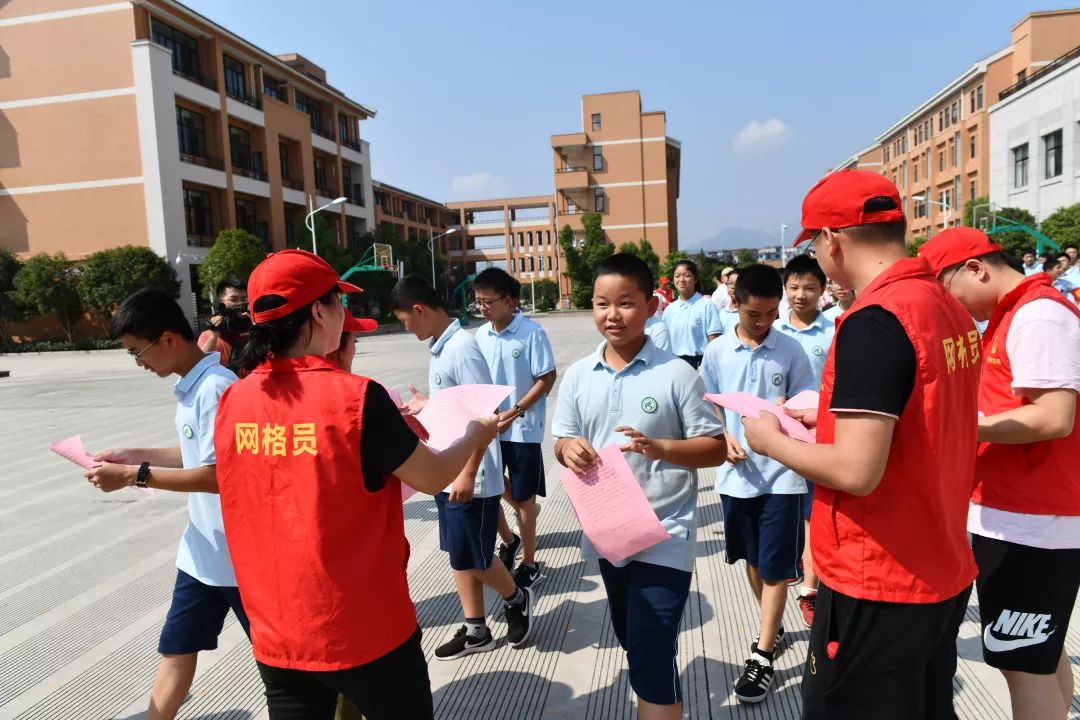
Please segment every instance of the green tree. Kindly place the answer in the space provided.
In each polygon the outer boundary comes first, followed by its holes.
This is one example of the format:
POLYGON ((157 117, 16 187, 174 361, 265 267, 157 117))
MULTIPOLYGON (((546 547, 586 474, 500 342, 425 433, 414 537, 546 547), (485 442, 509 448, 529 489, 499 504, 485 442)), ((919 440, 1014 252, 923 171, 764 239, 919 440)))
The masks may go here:
POLYGON ((69 342, 73 339, 73 327, 82 310, 78 289, 79 269, 60 252, 52 256, 43 253, 30 257, 14 277, 13 295, 15 299, 42 315, 52 315, 58 320, 69 342))
POLYGON ((716 288, 716 283, 715 276, 722 268, 722 262, 709 256, 702 250, 691 258, 698 267, 699 275, 699 286, 703 294, 711 294, 715 292, 716 288))
POLYGON ((0 248, 0 347, 7 343, 10 338, 9 323, 22 321, 25 317, 27 309, 25 305, 15 297, 13 292, 15 278, 23 264, 21 260, 12 252, 4 248, 0 248))
POLYGON ((629 242, 622 244, 619 248, 619 252, 634 255, 644 261, 649 267, 656 281, 660 278, 660 259, 654 250, 650 242, 642 237, 636 245, 629 242))
POLYGON ((736 267, 743 267, 757 263, 757 255, 753 250, 747 249, 739 249, 735 254, 736 267))
POLYGON ((522 283, 520 297, 521 302, 530 302, 532 298, 532 293, 535 292, 535 312, 552 312, 557 306, 559 295, 558 283, 547 278, 536 280, 534 288, 531 283, 522 283))
MULTIPOLYGON (((339 275, 355 264, 356 260, 350 250, 340 244, 338 236, 330 226, 326 218, 317 213, 314 217, 317 254, 329 263, 339 275)), ((297 216, 293 235, 295 239, 294 247, 311 252, 313 248, 311 231, 304 225, 304 218, 297 216)))
POLYGON ((232 278, 246 280, 256 266, 265 259, 267 254, 260 240, 255 236, 241 229, 222 230, 217 236, 213 245, 199 268, 199 276, 201 284, 211 291, 222 280, 232 278))
POLYGON ((907 252, 909 257, 916 257, 918 254, 918 250, 927 240, 926 236, 915 236, 911 241, 906 243, 907 252))
POLYGON ((584 236, 580 247, 576 247, 574 231, 567 224, 559 234, 559 242, 566 260, 566 273, 571 281, 571 296, 574 306, 585 309, 591 308, 592 288, 596 268, 606 259, 614 253, 614 247, 607 242, 601 226, 602 218, 598 213, 584 213, 582 217, 584 236))
MULTIPOLYGON (((1040 230, 1063 248, 1067 245, 1080 245, 1080 203, 1061 208, 1045 218, 1041 224, 1040 230)), ((1035 240, 1032 238, 1032 248, 1035 240)))
POLYGON ((989 204, 989 196, 980 196, 970 199, 965 203, 963 211, 963 225, 969 227, 975 227, 974 212, 976 207, 989 204))
MULTIPOLYGON (((991 239, 995 242, 1001 244, 1005 253, 1019 259, 1025 251, 1033 250, 1037 241, 1034 237, 1023 231, 1006 231, 992 234, 991 239)), ((1037 229, 1037 224, 1033 215, 1026 210, 1019 208, 1004 207, 993 211, 997 217, 999 226, 1003 224, 1002 220, 1009 221, 1025 225, 1033 229, 1037 229)), ((976 226, 975 209, 979 206, 988 204, 990 198, 982 196, 970 200, 964 205, 963 224, 970 227, 976 226)), ((989 230, 993 224, 983 211, 979 216, 979 222, 986 218, 989 230)))
POLYGON ((167 261, 148 247, 138 247, 129 245, 100 251, 89 256, 83 265, 79 281, 79 293, 81 301, 86 308, 105 316, 111 315, 125 298, 143 287, 156 287, 174 298, 178 297, 181 286, 174 270, 167 261))

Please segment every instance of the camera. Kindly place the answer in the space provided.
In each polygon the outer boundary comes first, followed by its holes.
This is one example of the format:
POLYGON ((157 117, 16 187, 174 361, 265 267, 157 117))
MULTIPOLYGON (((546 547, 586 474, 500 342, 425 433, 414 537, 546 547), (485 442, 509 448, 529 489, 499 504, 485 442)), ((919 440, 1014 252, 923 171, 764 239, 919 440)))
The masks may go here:
POLYGON ((227 308, 224 304, 219 303, 216 308, 215 314, 221 317, 221 321, 217 328, 220 333, 238 336, 248 333, 253 323, 249 316, 247 307, 239 308, 227 308))

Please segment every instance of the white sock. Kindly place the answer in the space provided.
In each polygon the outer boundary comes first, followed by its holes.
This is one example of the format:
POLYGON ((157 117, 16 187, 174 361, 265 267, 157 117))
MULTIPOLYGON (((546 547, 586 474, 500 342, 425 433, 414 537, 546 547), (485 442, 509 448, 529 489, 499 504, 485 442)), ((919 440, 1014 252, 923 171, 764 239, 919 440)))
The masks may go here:
POLYGON ((817 588, 812 588, 804 584, 801 585, 800 596, 811 596, 817 594, 817 588))

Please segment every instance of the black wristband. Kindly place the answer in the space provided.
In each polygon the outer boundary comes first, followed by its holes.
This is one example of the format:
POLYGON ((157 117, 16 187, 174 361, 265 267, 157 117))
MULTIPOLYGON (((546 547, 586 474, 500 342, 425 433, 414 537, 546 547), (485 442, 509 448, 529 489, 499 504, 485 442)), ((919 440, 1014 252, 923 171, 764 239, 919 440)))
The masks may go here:
POLYGON ((146 488, 149 474, 150 472, 150 462, 144 462, 139 467, 135 481, 135 486, 141 488, 146 488))

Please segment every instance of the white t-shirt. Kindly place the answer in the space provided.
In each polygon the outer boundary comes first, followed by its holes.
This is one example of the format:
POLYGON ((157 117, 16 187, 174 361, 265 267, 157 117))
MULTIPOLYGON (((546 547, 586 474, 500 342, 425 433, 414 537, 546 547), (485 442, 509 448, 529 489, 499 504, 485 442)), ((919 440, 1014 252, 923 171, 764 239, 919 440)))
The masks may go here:
MULTIPOLYGON (((1037 299, 1022 306, 1014 316, 1006 338, 1006 350, 1013 374, 1012 391, 1019 396, 1024 395, 1027 389, 1070 389, 1080 393, 1080 321, 1069 309, 1050 299, 1037 299)), ((972 503, 969 510, 968 530, 975 534, 1018 544, 1047 549, 1080 549, 1080 516, 1055 516, 1018 513, 980 506, 972 503)))
POLYGON ((726 286, 718 286, 715 292, 712 294, 710 299, 719 312, 726 310, 730 307, 731 303, 730 295, 727 290, 726 286))

